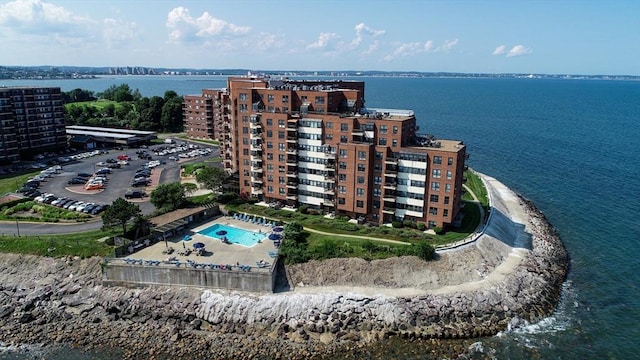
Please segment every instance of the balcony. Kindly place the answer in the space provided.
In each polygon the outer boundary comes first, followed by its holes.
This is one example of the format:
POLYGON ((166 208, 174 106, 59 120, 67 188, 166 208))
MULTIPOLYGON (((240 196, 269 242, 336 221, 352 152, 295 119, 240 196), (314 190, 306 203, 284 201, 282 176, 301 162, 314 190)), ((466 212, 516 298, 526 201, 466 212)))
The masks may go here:
POLYGON ((383 207, 383 213, 392 214, 396 213, 395 212, 395 209, 390 207, 383 207))
POLYGON ((261 133, 257 133, 257 132, 255 133, 253 132, 250 134, 250 138, 251 140, 255 140, 262 139, 261 133))
POLYGON ((286 173, 286 176, 289 177, 297 178, 298 174, 299 173, 292 171, 290 171, 286 173))
POLYGON ((252 151, 261 151, 262 149, 262 145, 260 144, 251 144, 250 149, 252 151))
POLYGON ((333 163, 327 163, 326 165, 325 163, 325 168, 333 170, 335 170, 335 164, 333 163))
POLYGON ((297 124, 288 123, 286 129, 287 127, 287 131, 297 131, 297 124))
POLYGON ((293 158, 289 157, 291 158, 287 158, 286 163, 287 166, 293 166, 297 167, 298 165, 297 158, 293 158))
POLYGON ((298 152, 299 151, 295 148, 287 148, 286 151, 286 153, 292 155, 296 155, 298 152))
POLYGON ((257 189, 257 190, 253 188, 252 189, 251 193, 254 194, 263 194, 263 189, 257 189))
POLYGON ((263 171, 262 167, 254 166, 256 167, 252 166, 251 167, 252 176, 261 176, 261 174, 263 171))
POLYGON ((260 177, 252 177, 251 180, 252 183, 255 184, 262 184, 263 182, 262 178, 260 177))
POLYGON ((397 186, 395 182, 386 182, 383 187, 383 188, 387 189, 396 190, 397 188, 397 186))
POLYGON ((259 116, 253 116, 255 117, 251 117, 250 122, 253 125, 257 124, 258 125, 262 124, 261 123, 261 120, 259 116))
POLYGON ((296 143, 298 140, 297 136, 287 136, 286 140, 287 142, 291 142, 296 143))
POLYGON ((261 125, 258 121, 258 123, 255 123, 251 122, 250 125, 250 129, 261 129, 261 125))
POLYGON ((388 202, 396 203, 394 202, 396 202, 396 198, 392 196, 388 195, 384 195, 383 200, 383 201, 388 202))
POLYGON ((388 157, 385 159, 385 163, 387 164, 391 164, 396 165, 398 164, 398 159, 393 157, 388 157))
POLYGON ((364 136, 364 130, 360 128, 353 128, 351 133, 353 137, 354 136, 364 136))
POLYGON ((286 186, 287 188, 296 189, 298 185, 297 182, 293 181, 288 181, 286 184, 286 186))
POLYGON ((298 199, 298 195, 296 194, 287 194, 286 197, 287 200, 296 200, 298 199))
POLYGON ((325 188, 323 192, 325 193, 323 194, 333 194, 335 193, 335 189, 331 188, 325 188))
POLYGON ((323 206, 334 207, 335 207, 335 204, 332 202, 328 201, 324 201, 322 204, 323 206))

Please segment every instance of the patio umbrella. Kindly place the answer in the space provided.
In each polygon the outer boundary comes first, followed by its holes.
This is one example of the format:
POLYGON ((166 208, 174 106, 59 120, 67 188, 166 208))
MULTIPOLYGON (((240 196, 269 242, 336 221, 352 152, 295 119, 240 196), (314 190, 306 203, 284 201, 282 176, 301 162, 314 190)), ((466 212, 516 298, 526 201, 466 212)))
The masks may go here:
POLYGON ((277 226, 273 228, 272 231, 275 232, 280 232, 284 231, 284 227, 280 226, 277 226))
POLYGON ((277 240, 281 240, 282 236, 278 234, 273 233, 271 234, 270 234, 268 238, 271 240, 275 241, 277 240))
POLYGON ((198 242, 193 244, 193 248, 197 250, 200 249, 204 249, 205 245, 204 243, 198 242))
POLYGON ((217 231, 216 234, 216 235, 221 236, 223 236, 227 234, 227 231, 225 230, 219 230, 221 231, 217 231))

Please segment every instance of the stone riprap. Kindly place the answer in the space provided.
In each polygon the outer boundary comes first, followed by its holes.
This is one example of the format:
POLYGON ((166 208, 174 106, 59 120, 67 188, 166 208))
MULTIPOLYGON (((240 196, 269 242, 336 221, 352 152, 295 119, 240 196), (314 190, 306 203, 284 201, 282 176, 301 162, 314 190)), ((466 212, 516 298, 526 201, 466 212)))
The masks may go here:
POLYGON ((336 259, 290 267, 288 273, 295 290, 273 294, 256 294, 192 288, 164 287, 147 287, 136 289, 101 286, 101 259, 54 258, 9 254, 0 254, 0 342, 7 344, 67 344, 85 349, 108 347, 123 349, 125 357, 136 358, 175 356, 182 358, 210 358, 214 356, 244 358, 306 358, 334 353, 346 347, 363 346, 370 342, 396 335, 406 338, 466 338, 494 334, 515 325, 536 321, 550 314, 557 304, 568 264, 567 254, 554 229, 532 203, 519 197, 501 194, 499 201, 510 202, 499 212, 529 236, 513 235, 520 239, 498 239, 504 231, 489 232, 474 243, 457 250, 441 254, 438 260, 428 263, 409 257, 368 262, 358 259, 336 259), (518 214, 509 211, 515 206, 519 208, 518 214))

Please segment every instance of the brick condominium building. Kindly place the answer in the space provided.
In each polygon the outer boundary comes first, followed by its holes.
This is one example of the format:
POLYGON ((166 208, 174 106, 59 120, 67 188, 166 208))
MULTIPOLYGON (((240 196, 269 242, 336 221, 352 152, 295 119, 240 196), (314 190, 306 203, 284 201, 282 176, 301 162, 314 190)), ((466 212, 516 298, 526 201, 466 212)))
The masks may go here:
POLYGON ((237 175, 241 195, 296 208, 302 205, 380 225, 399 220, 412 220, 424 223, 429 227, 442 227, 455 222, 460 210, 466 147, 461 141, 436 139, 431 136, 419 135, 414 111, 364 108, 365 83, 357 81, 320 81, 277 79, 265 77, 229 77, 226 90, 204 90, 201 96, 185 97, 185 127, 189 136, 215 138, 221 140, 221 153, 226 170, 237 175), (204 106, 204 114, 195 115, 204 106))
POLYGON ((0 87, 0 162, 7 163, 23 160, 30 160, 33 155, 47 151, 64 149, 67 142, 64 121, 63 107, 61 97, 61 91, 59 87, 0 87))

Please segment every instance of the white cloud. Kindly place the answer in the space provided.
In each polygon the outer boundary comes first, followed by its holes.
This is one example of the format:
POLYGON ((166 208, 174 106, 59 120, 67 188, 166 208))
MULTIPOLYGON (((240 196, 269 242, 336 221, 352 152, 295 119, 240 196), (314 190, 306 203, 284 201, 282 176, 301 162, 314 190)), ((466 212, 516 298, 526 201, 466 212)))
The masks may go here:
MULTIPOLYGON (((259 40, 254 44, 258 49, 262 51, 266 51, 272 49, 280 48, 284 47, 285 43, 285 38, 281 35, 277 35, 264 32, 259 34, 259 40)), ((251 46, 251 44, 247 44, 247 46, 251 46)))
POLYGON ((532 49, 528 48, 523 45, 518 45, 514 46, 508 51, 506 45, 499 45, 492 53, 492 55, 506 55, 506 57, 513 57, 517 56, 528 55, 532 53, 532 49))
POLYGON ((442 45, 442 50, 446 52, 450 51, 452 48, 458 44, 459 40, 456 38, 457 39, 449 40, 445 40, 443 46, 442 45))
POLYGON ((504 55, 506 52, 506 45, 500 45, 493 51, 492 55, 504 55))
POLYGON ((318 38, 315 42, 311 43, 306 46, 306 49, 310 50, 321 49, 326 49, 330 48, 330 42, 335 39, 337 39, 340 37, 335 33, 327 33, 323 32, 319 34, 318 38))
POLYGON ((46 36, 53 35, 68 34, 75 37, 84 37, 86 34, 86 26, 97 23, 91 19, 75 15, 71 12, 62 7, 49 3, 38 0, 17 0, 0 5, 0 26, 5 27, 14 32, 33 35, 41 35, 46 36))
POLYGON ((433 53, 438 52, 447 53, 454 47, 458 44, 459 40, 457 38, 452 40, 445 40, 442 46, 435 46, 434 40, 429 40, 424 43, 417 42, 407 43, 403 43, 397 46, 393 53, 386 55, 382 60, 388 61, 392 61, 393 59, 417 55, 423 53, 433 53))
POLYGON ((167 16, 166 27, 171 30, 169 37, 172 42, 191 41, 199 39, 206 40, 217 36, 230 35, 234 36, 247 34, 251 31, 250 27, 234 25, 223 20, 215 18, 205 11, 201 16, 195 18, 190 15, 189 9, 182 7, 178 7, 171 10, 167 16))
POLYGON ((138 34, 137 25, 132 22, 126 22, 110 18, 106 18, 103 22, 103 26, 102 35, 108 47, 110 48, 121 42, 126 42, 131 40, 135 38, 138 34))
POLYGON ((508 52, 506 56, 509 57, 513 57, 517 56, 528 55, 532 53, 532 49, 528 48, 523 45, 516 45, 508 52))
POLYGON ((387 32, 384 30, 375 30, 367 26, 363 23, 358 23, 354 28, 356 33, 356 37, 351 41, 351 46, 355 48, 361 44, 365 35, 374 37, 374 38, 385 34, 387 32))

